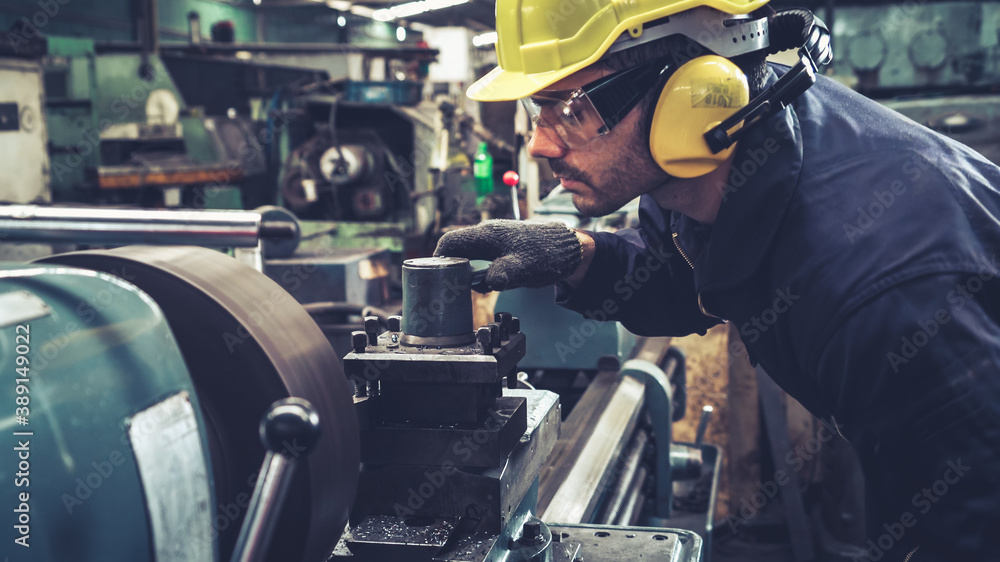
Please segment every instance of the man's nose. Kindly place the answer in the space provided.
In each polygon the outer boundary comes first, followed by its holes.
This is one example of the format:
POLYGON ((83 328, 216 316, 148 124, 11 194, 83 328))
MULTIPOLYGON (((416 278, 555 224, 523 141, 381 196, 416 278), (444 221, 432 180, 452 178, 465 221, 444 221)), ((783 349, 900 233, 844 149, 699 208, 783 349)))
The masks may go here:
POLYGON ((567 149, 557 135, 555 131, 548 127, 536 126, 527 147, 530 155, 535 158, 561 158, 566 155, 567 149))

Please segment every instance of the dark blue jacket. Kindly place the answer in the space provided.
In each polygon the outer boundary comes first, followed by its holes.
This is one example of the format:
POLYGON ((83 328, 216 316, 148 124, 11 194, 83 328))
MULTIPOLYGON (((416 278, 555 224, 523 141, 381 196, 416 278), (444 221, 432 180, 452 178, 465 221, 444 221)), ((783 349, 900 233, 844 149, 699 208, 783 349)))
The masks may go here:
POLYGON ((750 359, 819 418, 833 417, 859 452, 876 512, 868 513, 870 530, 911 511, 921 530, 897 542, 919 544, 947 560, 954 552, 989 554, 1000 559, 1000 319, 1000 169, 968 148, 907 119, 822 76, 793 106, 751 132, 738 146, 728 182, 718 186, 725 198, 712 228, 658 207, 649 195, 641 198, 640 229, 595 235, 597 251, 588 274, 576 292, 563 285, 556 293, 561 304, 575 310, 617 310, 613 317, 641 336, 701 333, 724 318, 738 327, 750 359), (961 474, 947 500, 913 496, 942 478, 954 479, 957 460, 974 468, 961 474))

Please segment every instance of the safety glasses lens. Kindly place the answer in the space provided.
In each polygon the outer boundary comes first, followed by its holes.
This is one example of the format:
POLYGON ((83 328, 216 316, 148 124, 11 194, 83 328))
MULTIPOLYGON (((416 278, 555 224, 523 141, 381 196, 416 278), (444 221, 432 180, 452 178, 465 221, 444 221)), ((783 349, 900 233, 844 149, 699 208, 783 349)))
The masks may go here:
POLYGON ((565 148, 579 148, 608 132, 608 128, 603 119, 587 95, 581 89, 568 92, 548 92, 539 94, 521 100, 536 127, 543 127, 554 131, 565 148))

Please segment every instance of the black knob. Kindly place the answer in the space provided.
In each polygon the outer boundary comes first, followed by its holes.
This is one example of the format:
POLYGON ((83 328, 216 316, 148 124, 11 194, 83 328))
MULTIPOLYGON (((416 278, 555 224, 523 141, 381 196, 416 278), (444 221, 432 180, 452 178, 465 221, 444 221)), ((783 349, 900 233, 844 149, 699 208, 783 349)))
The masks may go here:
POLYGON ((500 312, 495 314, 495 320, 500 326, 500 339, 504 341, 508 340, 509 338, 512 315, 507 312, 500 312))
POLYGON ((320 434, 320 422, 318 414, 309 402, 301 398, 292 397, 275 401, 260 423, 260 436, 263 444, 270 451, 291 458, 297 458, 308 454, 316 444, 320 434))
POLYGON ((516 334, 520 333, 520 321, 518 317, 511 317, 510 332, 512 334, 516 334))
POLYGON ((369 345, 376 345, 377 343, 379 324, 378 318, 373 316, 369 316, 364 318, 364 330, 368 337, 369 345))
POLYGON ((363 331, 354 331, 351 335, 352 347, 356 353, 364 353, 366 349, 368 342, 368 335, 363 331))
POLYGON ((482 347, 485 354, 492 354, 493 351, 491 333, 491 329, 487 326, 483 326, 478 329, 477 334, 477 339, 482 347))
POLYGON ((494 322, 487 325, 489 326, 490 332, 492 342, 494 346, 499 347, 501 346, 500 327, 499 323, 494 322))
POLYGON ((401 332, 401 316, 388 316, 388 330, 391 332, 401 332))

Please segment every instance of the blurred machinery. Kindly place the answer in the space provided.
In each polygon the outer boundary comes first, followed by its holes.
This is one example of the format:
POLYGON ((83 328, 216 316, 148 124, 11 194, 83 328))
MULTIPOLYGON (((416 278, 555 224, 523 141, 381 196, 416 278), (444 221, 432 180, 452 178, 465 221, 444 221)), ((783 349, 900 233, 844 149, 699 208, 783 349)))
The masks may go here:
POLYGON ((970 146, 995 163, 1000 163, 1000 138, 997 134, 1000 99, 996 92, 1000 82, 1000 1, 935 1, 902 3, 885 1, 829 1, 823 0, 795 2, 780 0, 775 5, 808 6, 818 11, 833 28, 834 48, 838 54, 831 70, 832 77, 918 122, 970 146))
MULTIPOLYGON (((53 196, 56 201, 129 203, 145 206, 220 208, 242 208, 245 201, 240 186, 252 186, 260 192, 267 168, 266 154, 253 123, 245 117, 207 116, 185 104, 184 97, 157 53, 104 52, 91 40, 55 37, 48 39, 45 61, 45 101, 53 196)), ((262 194, 254 192, 247 197, 249 204, 261 204, 262 194)))

